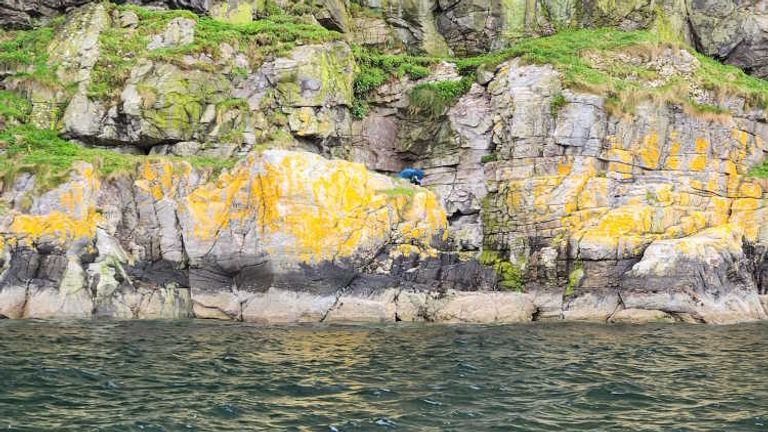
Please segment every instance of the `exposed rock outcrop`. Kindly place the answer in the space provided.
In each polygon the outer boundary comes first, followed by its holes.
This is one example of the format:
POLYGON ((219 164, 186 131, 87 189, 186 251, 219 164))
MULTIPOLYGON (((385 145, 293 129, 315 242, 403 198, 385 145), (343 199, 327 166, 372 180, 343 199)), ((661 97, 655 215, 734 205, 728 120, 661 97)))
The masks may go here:
MULTIPOLYGON (((107 3, 86 4, 71 11, 55 27, 0 35, 12 53, 0 61, 0 140, 2 144, 0 316, 15 318, 83 317, 232 319, 256 322, 365 321, 511 322, 552 319, 611 322, 670 321, 728 323, 766 318, 768 232, 764 226, 768 180, 751 174, 768 156, 768 119, 761 105, 768 100, 768 88, 759 80, 695 54, 683 41, 690 40, 707 53, 760 75, 759 39, 746 24, 735 39, 702 29, 736 18, 759 21, 760 10, 674 1, 586 3, 465 1, 263 2, 162 4, 212 15, 222 23, 184 11, 152 11, 107 3), (601 25, 655 32, 588 31, 565 33, 555 48, 528 43, 495 55, 450 60, 446 54, 483 54, 526 36, 601 25), (425 169, 423 188, 393 176, 408 165, 425 169), (441 55, 437 58, 401 55, 403 51, 441 55)), ((50 16, 76 5, 61 4, 50 16)))
MULTIPOLYGON (((326 305, 318 313, 323 316, 358 292, 377 292, 381 290, 446 291, 492 273, 439 252, 430 245, 439 243, 447 228, 445 214, 434 196, 426 190, 400 185, 388 177, 368 172, 362 165, 329 160, 304 152, 271 151, 248 157, 229 172, 210 180, 186 163, 146 162, 134 174, 108 179, 98 177, 90 165, 82 164, 71 180, 35 199, 28 212, 13 212, 5 219, 4 264, 0 309, 8 317, 109 316, 126 318, 191 316, 273 321, 284 312, 269 305, 286 296, 306 299, 311 305, 326 305), (439 274, 452 266, 454 273, 439 274)), ((300 301, 291 308, 303 308, 300 301)))

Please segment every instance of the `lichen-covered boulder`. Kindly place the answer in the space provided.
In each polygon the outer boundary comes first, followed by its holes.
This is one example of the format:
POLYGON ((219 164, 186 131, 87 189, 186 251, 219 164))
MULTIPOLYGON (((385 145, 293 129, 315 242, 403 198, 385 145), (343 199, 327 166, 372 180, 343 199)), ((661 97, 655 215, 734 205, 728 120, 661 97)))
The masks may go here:
POLYGON ((392 28, 398 40, 407 47, 414 51, 427 53, 433 55, 446 55, 450 50, 443 37, 439 32, 433 12, 436 8, 437 0, 365 0, 363 5, 374 8, 382 11, 387 22, 392 28))
POLYGON ((726 0, 688 0, 688 4, 690 11, 690 25, 695 37, 697 47, 706 54, 743 68, 751 73, 761 77, 768 77, 768 39, 765 34, 768 27, 768 14, 760 7, 750 3, 744 3, 726 0))
MULTIPOLYGON (((70 181, 34 199, 30 209, 17 208, 3 219, 3 271, 0 282, 0 313, 9 317, 110 316, 126 318, 188 316, 219 311, 229 318, 241 318, 248 309, 256 321, 267 315, 242 307, 270 290, 307 292, 316 298, 336 298, 349 287, 371 283, 398 290, 403 282, 414 288, 435 277, 430 266, 439 265, 441 258, 434 246, 442 240, 447 226, 446 216, 434 194, 383 175, 368 172, 363 165, 323 158, 306 152, 270 151, 251 155, 231 170, 212 180, 185 163, 162 161, 143 163, 136 172, 108 179, 100 177, 89 164, 81 164, 70 181)), ((455 274, 457 283, 464 276, 455 274)))
POLYGON ((758 296, 758 290, 753 276, 754 268, 743 249, 743 236, 738 226, 722 225, 686 238, 656 241, 646 249, 640 262, 634 265, 622 282, 621 300, 626 308, 661 310, 677 314, 686 314, 703 321, 715 323, 765 319, 766 313, 758 296))

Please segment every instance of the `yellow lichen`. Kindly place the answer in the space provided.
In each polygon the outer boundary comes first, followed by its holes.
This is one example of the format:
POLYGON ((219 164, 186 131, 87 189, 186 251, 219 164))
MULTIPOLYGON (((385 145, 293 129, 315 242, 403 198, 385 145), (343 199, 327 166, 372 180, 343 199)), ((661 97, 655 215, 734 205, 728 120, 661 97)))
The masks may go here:
POLYGON ((644 168, 651 169, 657 169, 659 164, 660 151, 658 145, 658 136, 655 132, 647 135, 643 138, 642 144, 638 152, 640 163, 644 168))
POLYGON ((399 229, 395 235, 404 241, 428 245, 434 236, 447 228, 446 214, 433 194, 422 189, 414 188, 411 197, 392 195, 383 192, 392 189, 392 180, 379 175, 371 175, 363 165, 344 161, 329 161, 307 153, 273 151, 263 156, 252 156, 250 160, 239 165, 230 173, 222 175, 218 182, 197 188, 186 199, 183 206, 193 223, 193 235, 197 241, 212 241, 221 229, 247 228, 249 221, 254 220, 261 233, 265 249, 270 253, 292 256, 303 262, 317 262, 352 256, 362 247, 375 247, 387 241, 394 229, 399 229))
POLYGON ((16 215, 9 228, 9 232, 22 239, 34 241, 44 238, 51 240, 63 245, 73 240, 83 238, 91 238, 95 236, 96 227, 101 218, 94 208, 90 208, 84 218, 74 218, 59 211, 55 211, 45 215, 16 215))
POLYGON ((692 171, 702 171, 706 168, 707 162, 707 155, 696 155, 691 158, 689 165, 689 169, 692 171))

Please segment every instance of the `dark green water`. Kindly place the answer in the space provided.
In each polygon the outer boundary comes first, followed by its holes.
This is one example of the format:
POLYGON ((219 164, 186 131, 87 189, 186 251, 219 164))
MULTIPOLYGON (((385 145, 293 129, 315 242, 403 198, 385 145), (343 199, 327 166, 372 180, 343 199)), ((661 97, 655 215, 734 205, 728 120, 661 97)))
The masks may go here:
POLYGON ((768 324, 716 327, 679 325, 616 326, 562 323, 483 327, 425 325, 273 327, 211 322, 56 322, 0 321, 0 430, 23 431, 253 431, 264 430, 325 431, 411 430, 417 431, 757 431, 768 430, 768 324))

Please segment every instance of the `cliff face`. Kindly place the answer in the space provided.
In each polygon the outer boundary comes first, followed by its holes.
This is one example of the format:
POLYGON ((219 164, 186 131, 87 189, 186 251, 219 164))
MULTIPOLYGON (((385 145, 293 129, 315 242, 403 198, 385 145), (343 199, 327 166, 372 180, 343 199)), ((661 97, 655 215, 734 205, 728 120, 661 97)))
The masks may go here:
POLYGON ((0 7, 0 97, 2 187, 0 317, 222 318, 260 322, 333 321, 414 321, 505 322, 537 319, 670 320, 721 323, 766 318, 766 292, 765 168, 768 86, 763 77, 761 8, 723 2, 651 2, 369 1, 275 2, 231 0, 227 2, 146 2, 141 6, 83 2, 16 2, 0 7), (423 187, 414 186, 392 175, 410 165, 427 171, 423 187), (703 53, 742 68, 724 66, 703 53))

